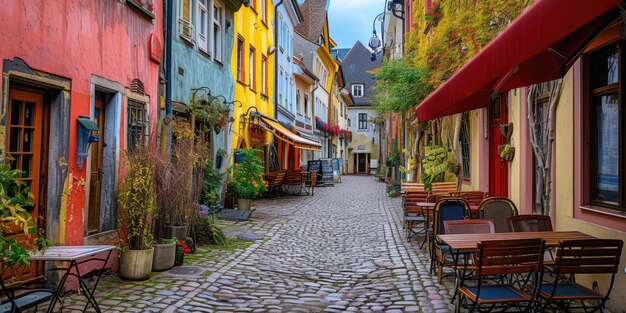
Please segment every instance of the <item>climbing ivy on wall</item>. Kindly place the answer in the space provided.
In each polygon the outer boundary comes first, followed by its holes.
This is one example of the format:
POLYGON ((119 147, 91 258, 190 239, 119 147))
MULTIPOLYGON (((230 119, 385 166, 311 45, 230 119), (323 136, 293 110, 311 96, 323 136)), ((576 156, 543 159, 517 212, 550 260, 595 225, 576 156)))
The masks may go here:
POLYGON ((487 44, 528 6, 532 4, 533 0, 449 0, 433 1, 431 9, 425 10, 424 0, 414 0, 413 6, 413 25, 408 33, 405 46, 406 50, 407 62, 415 65, 416 68, 428 68, 428 80, 432 86, 437 87, 450 77, 487 44), (434 20, 435 12, 438 16, 434 20))

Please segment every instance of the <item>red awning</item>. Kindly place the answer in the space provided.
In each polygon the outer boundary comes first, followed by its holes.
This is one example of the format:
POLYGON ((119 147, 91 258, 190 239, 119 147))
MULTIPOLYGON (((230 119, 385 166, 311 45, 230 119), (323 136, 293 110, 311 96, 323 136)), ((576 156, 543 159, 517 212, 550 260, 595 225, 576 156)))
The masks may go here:
POLYGON ((624 0, 581 1, 561 0, 538 0, 530 7, 490 43, 486 46, 454 75, 421 103, 416 107, 416 116, 422 121, 489 106, 492 92, 499 92, 563 77, 569 68, 584 48, 597 34, 619 16, 619 12, 613 9, 624 0))

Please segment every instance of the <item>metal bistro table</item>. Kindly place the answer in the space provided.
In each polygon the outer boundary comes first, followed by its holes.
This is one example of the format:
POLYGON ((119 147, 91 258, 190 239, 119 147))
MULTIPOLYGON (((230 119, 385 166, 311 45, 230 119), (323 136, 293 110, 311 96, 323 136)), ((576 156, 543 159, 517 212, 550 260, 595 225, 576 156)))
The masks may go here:
POLYGON ((83 311, 85 313, 90 303, 97 312, 101 312, 94 295, 98 284, 113 250, 116 247, 112 245, 100 245, 98 246, 52 246, 45 250, 43 254, 31 254, 30 259, 34 261, 48 261, 69 262, 69 266, 52 268, 51 270, 65 271, 56 289, 53 297, 48 308, 47 312, 53 312, 55 305, 64 289, 65 284, 69 276, 76 277, 79 283, 79 288, 83 289, 87 302, 83 311), (92 261, 101 262, 103 263, 96 280, 92 288, 82 279, 79 269, 79 265, 92 261), (106 258, 99 257, 96 255, 106 253, 106 258))

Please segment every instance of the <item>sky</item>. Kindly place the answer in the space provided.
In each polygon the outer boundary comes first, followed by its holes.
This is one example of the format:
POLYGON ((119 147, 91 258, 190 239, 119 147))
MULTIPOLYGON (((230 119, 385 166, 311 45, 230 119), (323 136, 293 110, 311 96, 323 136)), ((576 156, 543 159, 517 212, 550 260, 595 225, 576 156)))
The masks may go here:
MULTIPOLYGON (((372 36, 372 24, 377 15, 384 11, 385 0, 329 0, 330 4, 328 12, 330 36, 337 43, 337 47, 342 48, 351 48, 358 39, 366 46, 372 36)), ((376 27, 377 33, 380 39, 380 22, 376 22, 376 27)))

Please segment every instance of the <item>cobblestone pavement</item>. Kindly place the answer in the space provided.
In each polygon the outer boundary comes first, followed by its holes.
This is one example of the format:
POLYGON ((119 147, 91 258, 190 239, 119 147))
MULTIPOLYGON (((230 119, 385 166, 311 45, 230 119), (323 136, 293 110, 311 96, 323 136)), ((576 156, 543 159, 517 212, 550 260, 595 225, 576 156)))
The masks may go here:
MULTIPOLYGON (((190 263, 200 272, 194 275, 176 275, 168 272, 154 273, 149 280, 141 282, 122 281, 114 274, 102 281, 96 296, 104 312, 449 312, 453 310, 450 300, 450 287, 439 284, 434 276, 430 275, 428 257, 415 242, 407 243, 402 231, 400 199, 387 197, 384 184, 375 182, 372 176, 344 176, 343 182, 334 187, 316 188, 314 196, 286 197, 275 200, 261 200, 256 202, 256 210, 251 221, 243 222, 220 221, 226 233, 231 236, 243 233, 252 233, 264 238, 232 249, 201 249, 198 254, 186 258, 186 266, 190 263)), ((79 295, 73 295, 65 304, 64 312, 82 308, 79 295)))

